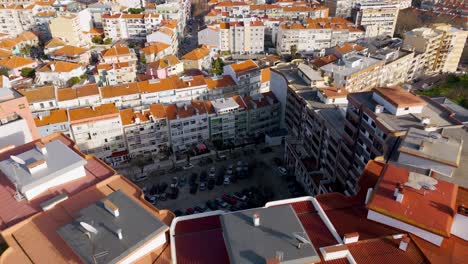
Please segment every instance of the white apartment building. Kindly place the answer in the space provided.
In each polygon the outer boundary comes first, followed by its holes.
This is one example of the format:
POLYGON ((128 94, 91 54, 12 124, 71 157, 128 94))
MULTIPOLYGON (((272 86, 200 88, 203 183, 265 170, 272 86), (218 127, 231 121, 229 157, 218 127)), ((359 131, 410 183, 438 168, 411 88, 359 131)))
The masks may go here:
POLYGON ((126 153, 123 152, 127 149, 126 148, 122 125, 118 108, 113 104, 104 104, 96 107, 92 107, 73 109, 68 111, 71 130, 74 140, 81 151, 89 154, 93 154, 109 163, 116 163, 124 161, 126 153))
POLYGON ((67 44, 80 47, 87 46, 90 44, 90 40, 87 34, 83 34, 83 32, 89 32, 92 26, 92 18, 91 14, 88 9, 84 9, 79 12, 75 13, 61 13, 56 16, 50 20, 49 28, 52 38, 58 38, 64 40, 67 44))
POLYGON ((414 67, 413 63, 414 57, 414 52, 412 52, 400 49, 399 50, 393 49, 387 47, 387 48, 380 49, 372 53, 370 57, 384 61, 381 77, 379 79, 379 86, 391 86, 401 84, 407 82, 409 78, 409 73, 412 67, 414 67))
POLYGON ((65 86, 70 79, 74 77, 79 77, 86 73, 86 69, 83 65, 62 61, 52 61, 39 68, 36 72, 36 83, 40 85, 45 84, 53 84, 57 86, 65 86))
POLYGON ((71 137, 70 131, 70 127, 68 117, 68 113, 66 109, 58 109, 52 110, 50 112, 39 115, 34 118, 35 123, 39 133, 39 137, 44 137, 57 132, 63 133, 69 137, 71 137))
POLYGON ((138 60, 134 50, 129 48, 126 46, 119 45, 115 45, 115 46, 101 52, 101 62, 106 64, 119 63, 128 62, 132 64, 136 63, 137 59, 138 60))
POLYGON ((224 75, 230 75, 237 85, 238 86, 237 91, 242 96, 258 94, 261 86, 261 70, 255 62, 251 60, 247 60, 242 62, 228 65, 224 66, 224 75))
POLYGON ((102 22, 105 36, 114 40, 128 39, 141 40, 146 40, 146 35, 150 33, 160 25, 162 21, 162 16, 153 13, 141 14, 115 13, 117 14, 106 14, 102 15, 102 22))
POLYGON ((169 24, 171 25, 166 25, 158 28, 158 30, 146 35, 146 41, 151 44, 154 43, 162 43, 170 46, 171 50, 174 54, 178 52, 178 45, 179 41, 178 36, 173 25, 173 23, 169 24))
POLYGON ((283 54, 289 54, 292 46, 295 46, 298 52, 309 53, 331 47, 344 44, 346 42, 354 41, 364 37, 364 30, 361 28, 342 18, 335 17, 334 18, 307 19, 306 24, 296 23, 287 23, 280 25, 277 35, 276 42, 277 51, 283 54))
POLYGON ((356 3, 352 10, 352 17, 354 24, 365 27, 365 38, 372 38, 380 36, 388 36, 393 37, 394 32, 399 11, 398 4, 388 4, 387 2, 377 1, 373 1, 367 2, 366 1, 362 2, 356 3))
POLYGON ((33 17, 33 5, 9 5, 7 6, 2 6, 0 9, 0 21, 2 21, 0 28, 0 33, 13 37, 22 33, 22 32, 31 30, 35 26, 35 21, 33 17))
POLYGON ((89 84, 77 87, 72 87, 57 89, 56 92, 56 96, 57 104, 59 108, 73 108, 95 106, 101 104, 101 100, 98 86, 94 83, 89 84))
POLYGON ((160 152, 165 152, 169 147, 169 128, 163 104, 154 104, 149 107, 149 109, 137 112, 130 108, 119 111, 123 127, 129 157, 133 157, 143 155, 156 155, 160 152))
POLYGON ((197 144, 202 143, 209 138, 209 124, 208 115, 203 101, 193 101, 189 103, 178 103, 165 106, 165 110, 169 121, 170 133, 170 139, 174 153, 183 153, 190 149, 197 144))
POLYGON ((135 81, 137 77, 136 72, 137 74, 136 66, 135 64, 131 64, 128 62, 123 62, 121 63, 117 63, 107 64, 101 63, 96 66, 96 70, 95 79, 99 86, 106 85, 115 85, 129 83, 135 81))
POLYGON ((209 115, 210 125, 210 139, 214 142, 218 141, 224 144, 241 144, 240 140, 247 137, 247 108, 243 100, 239 95, 227 98, 220 98, 215 100, 209 101, 205 103, 209 115))

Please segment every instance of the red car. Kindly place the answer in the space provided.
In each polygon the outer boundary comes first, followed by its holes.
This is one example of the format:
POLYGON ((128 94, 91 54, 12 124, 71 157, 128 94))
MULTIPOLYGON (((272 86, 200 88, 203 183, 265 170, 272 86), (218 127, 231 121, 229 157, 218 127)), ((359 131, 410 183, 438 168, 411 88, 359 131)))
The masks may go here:
POLYGON ((222 197, 222 201, 223 200, 227 203, 231 205, 235 205, 237 202, 237 200, 227 195, 223 195, 222 197))
POLYGON ((186 215, 190 215, 195 213, 193 212, 195 212, 193 208, 188 208, 186 211, 186 215))

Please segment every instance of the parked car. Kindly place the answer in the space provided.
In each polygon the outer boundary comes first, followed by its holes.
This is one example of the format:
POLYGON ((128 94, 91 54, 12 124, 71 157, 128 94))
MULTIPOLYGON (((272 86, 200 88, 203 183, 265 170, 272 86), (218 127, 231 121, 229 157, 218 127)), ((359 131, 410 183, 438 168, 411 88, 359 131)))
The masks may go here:
POLYGON ((229 177, 225 177, 223 183, 225 185, 229 185, 230 183, 230 178, 229 177))
POLYGON ((182 177, 179 182, 179 186, 182 187, 184 187, 187 182, 187 177, 186 176, 182 176, 182 177))
POLYGON ((235 205, 237 202, 237 200, 233 198, 228 195, 227 196, 226 194, 222 196, 222 200, 231 205, 235 205))
POLYGON ((211 167, 209 173, 209 178, 215 178, 216 174, 216 170, 215 167, 211 167))
POLYGON ((287 174, 287 170, 283 167, 279 166, 277 169, 279 173, 283 176, 286 176, 287 174))
POLYGON ((206 208, 203 208, 199 206, 195 206, 197 207, 194 207, 194 209, 196 212, 200 212, 201 213, 206 211, 206 208))
POLYGON ((227 203, 220 198, 216 198, 215 200, 216 204, 223 208, 225 208, 229 205, 227 203))
POLYGON ((190 169, 194 167, 194 165, 190 163, 189 163, 184 166, 183 167, 184 170, 186 170, 190 169))
POLYGON ((214 179, 210 179, 208 180, 208 184, 207 186, 208 190, 212 190, 214 188, 215 184, 215 180, 214 179))
POLYGON ((174 213, 176 217, 178 217, 184 215, 183 212, 179 210, 175 210, 174 213))
POLYGON ((160 183, 158 187, 159 191, 159 193, 164 193, 166 190, 168 186, 169 185, 165 182, 161 182, 163 183, 160 183))
POLYGON ((215 204, 217 203, 210 200, 206 202, 206 205, 209 209, 215 211, 213 210, 218 210, 219 208, 217 204, 215 204))
POLYGON ((201 182, 200 185, 200 189, 199 187, 200 191, 205 191, 207 187, 206 183, 205 182, 201 182))
POLYGON ((168 200, 167 199, 167 194, 166 193, 162 193, 159 198, 159 200, 164 201, 168 200))
POLYGON ((232 175, 233 173, 233 165, 232 164, 228 166, 226 172, 227 175, 232 175))
POLYGON ((239 192, 237 192, 232 196, 236 199, 240 201, 245 201, 247 200, 247 196, 239 192))
POLYGON ((175 188, 171 188, 170 190, 169 197, 172 199, 177 199, 179 193, 179 189, 177 187, 175 188))
POLYGON ((191 185, 195 183, 196 183, 198 176, 198 174, 196 173, 192 173, 190 177, 190 181, 189 179, 191 185))
POLYGON ((185 211, 186 215, 190 215, 194 214, 195 210, 193 208, 190 208, 186 209, 186 213, 185 211))
POLYGON ((206 182, 208 177, 208 175, 206 171, 202 171, 200 174, 200 182, 206 182))
POLYGON ((144 181, 148 179, 149 178, 145 175, 137 175, 139 176, 135 176, 133 181, 136 183, 144 181))
POLYGON ((145 200, 146 200, 152 204, 153 204, 153 205, 157 203, 157 199, 153 196, 145 196, 145 200))

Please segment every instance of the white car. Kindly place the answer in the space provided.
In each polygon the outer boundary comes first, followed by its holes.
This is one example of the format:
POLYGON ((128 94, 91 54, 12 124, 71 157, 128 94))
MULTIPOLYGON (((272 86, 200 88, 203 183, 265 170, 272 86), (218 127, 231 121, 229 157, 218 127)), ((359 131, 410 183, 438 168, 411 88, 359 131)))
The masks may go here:
POLYGON ((230 178, 229 177, 225 177, 224 180, 223 184, 225 185, 229 185, 230 183, 230 178))
POLYGON ((287 174, 287 170, 283 167, 279 167, 277 168, 280 174, 284 176, 287 174))

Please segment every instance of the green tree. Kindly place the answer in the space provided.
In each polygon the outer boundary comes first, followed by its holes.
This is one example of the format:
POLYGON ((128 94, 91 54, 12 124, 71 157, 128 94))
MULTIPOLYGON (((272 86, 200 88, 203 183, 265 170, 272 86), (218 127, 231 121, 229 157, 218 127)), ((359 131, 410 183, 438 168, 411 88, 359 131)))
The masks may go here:
POLYGON ((78 77, 73 77, 71 78, 67 81, 67 85, 70 86, 72 86, 79 83, 82 80, 78 77))
POLYGON ((106 45, 110 45, 112 43, 112 39, 110 38, 108 38, 104 40, 104 44, 106 45))
POLYGON ((81 75, 80 78, 81 80, 85 80, 88 79, 88 74, 85 73, 81 75))
POLYGON ((102 44, 104 43, 103 40, 102 36, 95 36, 92 38, 92 42, 96 44, 102 44))
POLYGON ((291 59, 293 60, 297 58, 297 46, 295 45, 291 45, 290 48, 291 59))
POLYGON ((8 69, 4 68, 0 68, 0 75, 2 75, 8 77, 9 77, 9 73, 8 69))
POLYGON ((21 48, 20 52, 21 54, 21 55, 25 56, 29 56, 31 52, 32 47, 29 45, 24 46, 26 47, 21 48))
POLYGON ((145 10, 142 8, 129 8, 128 11, 130 14, 139 14, 143 12, 145 10))
POLYGON ((214 74, 220 75, 223 74, 224 61, 220 58, 215 59, 217 60, 212 60, 212 67, 211 72, 214 74))
POLYGON ((22 76, 26 78, 34 78, 35 76, 35 69, 30 68, 26 67, 27 68, 22 68, 21 71, 21 76, 22 76))

